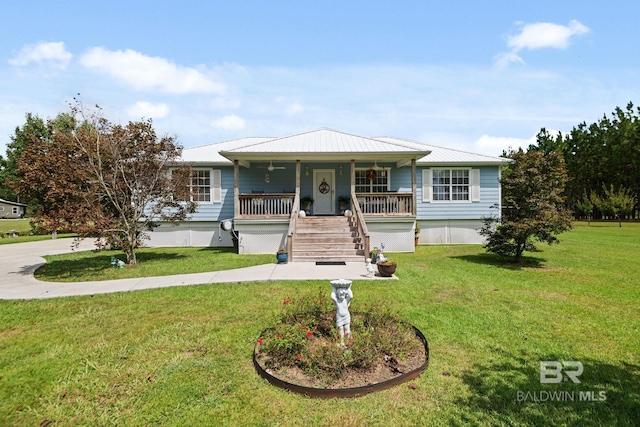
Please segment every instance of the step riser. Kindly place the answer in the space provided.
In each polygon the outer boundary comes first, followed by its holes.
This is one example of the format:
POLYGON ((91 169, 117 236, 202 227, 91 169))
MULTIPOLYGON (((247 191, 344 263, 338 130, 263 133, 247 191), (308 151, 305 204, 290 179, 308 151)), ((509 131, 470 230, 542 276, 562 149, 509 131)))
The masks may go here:
POLYGON ((364 254, 357 229, 351 222, 349 218, 343 217, 312 217, 299 218, 296 223, 296 228, 291 256, 291 262, 335 261, 364 262, 364 254))

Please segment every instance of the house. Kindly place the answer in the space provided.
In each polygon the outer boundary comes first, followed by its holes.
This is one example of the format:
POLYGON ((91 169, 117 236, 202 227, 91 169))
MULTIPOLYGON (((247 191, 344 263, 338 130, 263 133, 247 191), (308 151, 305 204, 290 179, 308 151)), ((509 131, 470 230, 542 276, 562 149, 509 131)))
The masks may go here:
POLYGON ((0 219, 9 219, 22 218, 25 214, 27 205, 15 202, 5 200, 0 198, 0 219))
POLYGON ((371 248, 383 245, 388 252, 414 252, 414 232, 419 225, 419 244, 466 244, 483 242, 477 231, 482 225, 482 217, 497 214, 491 207, 500 204, 501 195, 499 182, 501 170, 507 163, 507 159, 464 152, 391 137, 365 137, 327 129, 276 138, 246 138, 185 149, 181 158, 193 166, 191 185, 199 205, 197 213, 188 221, 173 227, 164 224, 152 232, 149 244, 153 246, 230 246, 237 243, 239 253, 274 253, 281 248, 288 248, 291 260, 362 260, 371 248), (300 200, 309 195, 315 200, 308 208, 300 200), (348 206, 340 206, 339 199, 349 199, 348 206))

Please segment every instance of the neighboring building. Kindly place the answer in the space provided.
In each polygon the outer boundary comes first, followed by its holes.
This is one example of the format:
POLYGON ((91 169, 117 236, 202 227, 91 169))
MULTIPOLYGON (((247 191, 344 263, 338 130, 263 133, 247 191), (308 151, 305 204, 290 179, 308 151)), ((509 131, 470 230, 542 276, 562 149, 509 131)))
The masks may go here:
POLYGON ((0 199, 0 219, 9 219, 22 218, 25 214, 27 205, 2 199, 0 199))
POLYGON ((500 204, 501 194, 499 181, 502 168, 508 163, 507 159, 463 152, 390 137, 364 137, 326 129, 315 131, 278 138, 246 138, 185 149, 182 158, 193 166, 192 185, 200 204, 192 219, 175 227, 163 225, 151 233, 150 246, 232 246, 232 232, 239 235, 239 253, 274 253, 280 248, 287 247, 293 260, 341 258, 339 247, 354 247, 350 258, 345 251, 342 258, 361 260, 368 249, 383 244, 388 252, 413 252, 415 224, 420 227, 419 244, 463 244, 484 242, 477 232, 482 225, 482 218, 500 212, 489 207, 500 204), (337 199, 341 196, 349 197, 353 215, 348 222, 349 232, 339 218, 343 211, 337 199), (314 200, 311 209, 312 217, 299 218, 299 211, 306 209, 299 199, 310 195, 314 200), (225 231, 222 223, 232 219, 233 232, 225 231), (324 235, 324 240, 309 241, 313 232, 324 235))

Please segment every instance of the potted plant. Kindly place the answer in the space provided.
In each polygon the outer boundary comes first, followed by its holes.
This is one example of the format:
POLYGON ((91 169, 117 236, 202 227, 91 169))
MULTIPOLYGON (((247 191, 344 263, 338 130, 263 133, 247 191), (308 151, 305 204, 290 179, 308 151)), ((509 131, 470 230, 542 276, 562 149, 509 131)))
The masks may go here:
POLYGON ((310 210, 310 206, 314 201, 313 197, 309 195, 305 196, 300 199, 301 204, 304 206, 306 211, 308 211, 310 210))
POLYGON ((343 195, 338 197, 338 200, 340 208, 340 213, 342 214, 345 212, 348 202, 349 204, 350 198, 351 197, 343 195))
POLYGON ((379 262, 377 263, 378 269, 380 276, 385 277, 392 277, 396 270, 397 264, 396 262, 390 261, 386 261, 384 262, 379 262))
POLYGON ((372 262, 372 264, 376 264, 378 260, 378 256, 380 251, 376 246, 374 249, 370 251, 370 254, 369 258, 371 258, 372 262))
POLYGON ((288 250, 283 248, 278 250, 276 256, 278 265, 279 264, 284 264, 288 263, 288 250))
POLYGON ((421 230, 417 222, 416 223, 416 224, 414 236, 414 246, 416 246, 417 248, 419 241, 419 237, 421 230))

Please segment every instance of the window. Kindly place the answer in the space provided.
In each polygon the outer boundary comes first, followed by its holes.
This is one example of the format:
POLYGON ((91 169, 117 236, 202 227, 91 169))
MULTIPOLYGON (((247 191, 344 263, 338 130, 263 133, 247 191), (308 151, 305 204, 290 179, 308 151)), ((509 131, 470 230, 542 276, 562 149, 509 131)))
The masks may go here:
POLYGON ((17 215, 19 214, 19 208, 17 207, 12 207, 12 214, 17 215))
POLYGON ((4 206, 0 206, 0 211, 4 211, 4 206))
POLYGON ((221 182, 221 170, 201 169, 194 169, 192 172, 190 184, 191 185, 192 199, 194 201, 206 203, 220 203, 222 195, 221 182))
POLYGON ((433 201, 469 201, 469 170, 453 170, 445 169, 443 170, 433 170, 433 178, 432 182, 433 186, 433 201))
POLYGON ((389 191, 390 181, 390 169, 356 169, 355 174, 355 189, 356 193, 376 193, 389 191))
POLYGON ((480 169, 423 169, 423 201, 444 202, 475 202, 480 200, 480 169))
POLYGON ((192 197, 194 201, 203 202, 211 202, 211 179, 209 170, 193 170, 191 178, 191 183, 192 197))

